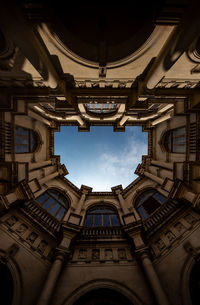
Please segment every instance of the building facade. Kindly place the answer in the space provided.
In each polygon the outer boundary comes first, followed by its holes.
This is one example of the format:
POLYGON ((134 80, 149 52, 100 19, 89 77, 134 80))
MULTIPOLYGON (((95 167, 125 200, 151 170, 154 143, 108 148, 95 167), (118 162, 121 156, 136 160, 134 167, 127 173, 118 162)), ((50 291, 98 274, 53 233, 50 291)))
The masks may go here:
POLYGON ((74 5, 66 18, 62 4, 47 4, 43 1, 9 1, 3 5, 0 14, 0 192, 0 275, 1 297, 5 305, 123 305, 196 305, 200 303, 200 244, 199 240, 200 178, 200 100, 199 79, 200 68, 199 28, 198 1, 148 2, 148 12, 144 11, 142 3, 131 7, 100 7, 85 5, 78 8, 74 5), (135 172, 139 177, 124 189, 121 185, 113 186, 110 192, 94 192, 90 186, 82 185, 80 190, 65 177, 68 173, 66 166, 60 163, 60 157, 54 154, 54 134, 64 125, 76 125, 79 132, 89 132, 91 126, 113 126, 114 132, 125 132, 126 126, 141 126, 148 134, 148 154, 143 156, 135 172))

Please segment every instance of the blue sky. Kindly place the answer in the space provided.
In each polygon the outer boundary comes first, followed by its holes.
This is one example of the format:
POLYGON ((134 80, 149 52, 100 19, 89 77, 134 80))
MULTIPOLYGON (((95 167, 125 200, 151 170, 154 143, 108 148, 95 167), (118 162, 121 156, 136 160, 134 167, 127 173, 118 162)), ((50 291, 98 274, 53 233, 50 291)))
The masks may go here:
POLYGON ((126 127, 126 132, 113 132, 113 127, 109 126, 101 127, 91 127, 89 132, 78 132, 78 128, 75 126, 62 126, 59 132, 55 132, 55 154, 61 156, 61 163, 64 163, 69 172, 69 174, 65 177, 78 187, 82 184, 92 187, 94 191, 111 191, 111 187, 121 184, 124 188, 138 177, 134 172, 143 155, 147 154, 147 140, 148 136, 146 132, 142 132, 142 126, 134 126, 126 127))

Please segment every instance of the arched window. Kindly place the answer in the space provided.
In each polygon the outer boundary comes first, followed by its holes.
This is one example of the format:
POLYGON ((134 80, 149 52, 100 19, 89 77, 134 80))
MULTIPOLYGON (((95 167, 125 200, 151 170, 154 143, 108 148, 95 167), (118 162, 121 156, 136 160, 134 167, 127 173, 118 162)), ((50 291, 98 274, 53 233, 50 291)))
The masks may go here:
POLYGON ((63 194, 56 190, 48 190, 45 192, 35 200, 52 215, 58 219, 58 220, 62 220, 62 219, 64 216, 69 207, 69 205, 68 201, 63 194))
POLYGON ((85 221, 85 226, 97 226, 95 227, 102 226, 119 226, 120 224, 118 216, 116 211, 113 209, 109 207, 103 206, 97 206, 99 207, 94 207, 88 210, 85 221))
POLYGON ((185 127, 181 127, 179 128, 173 129, 167 132, 166 133, 164 137, 164 146, 166 150, 167 151, 173 153, 185 153, 186 151, 186 131, 185 127))
POLYGON ((137 200, 137 204, 136 207, 139 213, 143 219, 145 219, 155 211, 164 203, 167 201, 167 198, 165 197, 155 190, 149 190, 147 191, 146 191, 139 196, 137 200))
POLYGON ((14 133, 15 152, 16 153, 29 153, 34 152, 37 146, 38 138, 36 132, 30 129, 25 128, 20 126, 15 126, 14 133))

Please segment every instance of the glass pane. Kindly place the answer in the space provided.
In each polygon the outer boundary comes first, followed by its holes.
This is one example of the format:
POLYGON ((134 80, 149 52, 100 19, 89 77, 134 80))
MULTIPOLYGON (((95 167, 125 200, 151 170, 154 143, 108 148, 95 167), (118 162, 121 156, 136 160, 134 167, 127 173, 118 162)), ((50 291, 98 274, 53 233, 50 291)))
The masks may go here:
POLYGON ((101 215, 94 215, 94 226, 101 226, 101 215))
POLYGON ((182 128, 178 128, 174 130, 173 131, 173 137, 180 136, 181 135, 185 135, 186 132, 185 127, 180 127, 182 128))
POLYGON ((15 133, 18 134, 26 136, 28 136, 29 130, 25 128, 19 126, 15 126, 15 133))
POLYGON ((173 145, 173 152, 178 153, 185 153, 186 151, 186 145, 185 144, 183 145, 173 145))
POLYGON ((158 209, 160 206, 161 205, 160 202, 158 202, 153 196, 151 197, 146 201, 144 202, 142 206, 143 208, 147 213, 149 215, 153 213, 154 213, 154 211, 158 209))
POLYGON ((142 219, 146 219, 148 216, 148 215, 144 210, 142 207, 142 206, 138 208, 137 209, 139 213, 142 218, 142 219))
POLYGON ((99 207, 97 208, 88 212, 91 214, 98 214, 96 213, 101 214, 113 214, 116 212, 110 209, 106 209, 105 207, 99 207))
POLYGON ((120 224, 119 219, 117 215, 113 215, 111 216, 112 226, 119 226, 120 224))
POLYGON ((53 197, 57 200, 59 199, 59 195, 56 191, 52 190, 48 190, 48 194, 53 197))
POLYGON ((49 212, 53 215, 55 215, 60 206, 57 202, 56 202, 54 206, 53 205, 49 212))
POLYGON ((37 202, 41 204, 48 198, 48 194, 46 192, 40 196, 36 199, 37 202))
POLYGON ((86 104, 86 105, 88 109, 92 109, 93 108, 92 104, 86 104))
POLYGON ((138 207, 142 205, 143 203, 144 202, 155 193, 155 190, 149 190, 151 191, 147 191, 142 194, 139 198, 138 203, 137 207, 138 205, 138 207))
POLYGON ((61 220, 63 217, 66 211, 66 209, 65 208, 61 208, 61 209, 57 215, 56 218, 59 220, 61 220))
POLYGON ((103 226, 110 226, 111 225, 110 222, 110 217, 109 219, 110 215, 103 215, 103 226))
POLYGON ((92 217, 94 216, 90 215, 87 215, 86 218, 85 222, 85 226, 91 226, 92 224, 92 217))
POLYGON ((49 197, 47 201, 46 201, 43 206, 46 210, 47 209, 51 206, 54 201, 55 203, 55 200, 53 198, 49 197))
POLYGON ((48 190, 48 193, 54 198, 62 205, 65 205, 63 206, 68 208, 68 202, 66 198, 59 192, 57 192, 53 190, 48 190))
POLYGON ((186 141, 185 136, 179 136, 181 137, 173 138, 173 144, 185 144, 186 141))
POLYGON ((162 204, 168 199, 159 193, 156 193, 152 196, 156 199, 162 204))
POLYGON ((15 145, 15 153, 24 153, 29 152, 28 146, 27 145, 23 146, 19 145, 15 145))
POLYGON ((18 144, 24 144, 28 145, 29 143, 28 137, 24 137, 18 136, 16 134, 15 139, 15 143, 18 144))
POLYGON ((63 205, 67 207, 68 207, 68 202, 66 198, 61 194, 59 194, 58 202, 63 205))

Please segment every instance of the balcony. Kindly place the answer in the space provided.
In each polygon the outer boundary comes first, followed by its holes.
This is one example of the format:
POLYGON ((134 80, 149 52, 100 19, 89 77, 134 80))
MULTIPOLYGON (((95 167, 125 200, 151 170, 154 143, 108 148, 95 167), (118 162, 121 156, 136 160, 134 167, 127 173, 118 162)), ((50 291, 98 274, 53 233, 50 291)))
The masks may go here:
POLYGON ((28 201, 30 202, 26 202, 21 208, 22 212, 28 216, 31 220, 44 229, 49 233, 54 236, 59 232, 61 223, 54 217, 51 215, 38 204, 37 202, 33 201, 28 201))
POLYGON ((93 240, 100 239, 119 239, 123 239, 123 233, 120 227, 92 227, 88 228, 84 227, 81 232, 80 235, 81 239, 86 239, 84 240, 93 239, 93 240))
POLYGON ((185 207, 185 203, 181 203, 175 200, 168 200, 167 202, 162 205, 151 215, 144 221, 143 222, 144 229, 146 233, 150 233, 151 234, 170 219, 181 210, 185 207))

